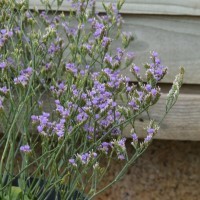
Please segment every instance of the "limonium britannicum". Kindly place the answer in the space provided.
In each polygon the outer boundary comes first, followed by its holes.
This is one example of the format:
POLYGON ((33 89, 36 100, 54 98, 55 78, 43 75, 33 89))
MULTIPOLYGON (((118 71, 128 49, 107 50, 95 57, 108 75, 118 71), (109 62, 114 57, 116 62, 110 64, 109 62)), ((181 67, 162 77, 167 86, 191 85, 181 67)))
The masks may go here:
MULTIPOLYGON (((14 195, 22 199, 36 199, 41 200, 46 199, 54 190, 55 198, 66 199, 91 199, 109 187, 120 179, 127 169, 149 146, 154 136, 158 132, 160 123, 150 118, 148 127, 144 127, 146 131, 146 137, 140 140, 135 125, 136 119, 158 101, 161 95, 161 90, 157 85, 167 73, 167 67, 163 66, 157 52, 153 51, 150 54, 150 62, 145 65, 146 72, 142 74, 141 67, 134 64, 135 53, 127 49, 133 38, 132 33, 120 32, 123 21, 120 10, 125 1, 120 0, 115 4, 103 5, 104 12, 100 13, 96 9, 94 0, 71 0, 71 9, 65 13, 51 10, 51 4, 46 1, 42 11, 29 8, 29 1, 11 1, 1 0, 0 5, 0 97, 1 133, 0 144, 2 149, 0 167, 0 199, 12 199, 14 195), (123 163, 124 167, 119 172, 113 181, 104 187, 99 189, 100 180, 105 176, 110 163, 113 159, 123 163), (122 75, 121 68, 130 67, 130 77, 122 75), (18 179, 18 194, 13 190, 12 181, 18 179), (134 152, 129 156, 126 148, 130 141, 134 152), (125 128, 130 134, 131 141, 123 136, 125 128), (114 48, 116 40, 123 45, 114 48), (137 81, 135 84, 131 83, 133 79, 137 81), (106 160, 107 166, 101 162, 106 160), (126 128, 131 126, 132 130, 126 128)), ((175 103, 177 99, 182 82, 184 70, 176 78, 168 97, 165 116, 175 103)), ((57 1, 58 10, 62 4, 62 1, 57 1)))

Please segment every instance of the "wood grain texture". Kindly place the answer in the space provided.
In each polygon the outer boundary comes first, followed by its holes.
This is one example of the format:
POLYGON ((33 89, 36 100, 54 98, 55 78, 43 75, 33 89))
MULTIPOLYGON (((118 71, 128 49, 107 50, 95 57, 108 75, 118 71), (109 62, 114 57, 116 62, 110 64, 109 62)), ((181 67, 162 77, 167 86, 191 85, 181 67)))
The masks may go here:
MULTIPOLYGON (((168 83, 173 81, 175 74, 177 74, 180 66, 184 67, 186 72, 185 75, 184 83, 193 84, 200 84, 200 29, 200 18, 196 17, 185 17, 153 16, 149 16, 128 15, 124 16, 125 23, 123 26, 123 30, 128 32, 132 32, 134 36, 135 40, 129 46, 128 50, 135 52, 135 64, 139 66, 144 66, 142 65, 149 61, 150 51, 154 50, 158 52, 162 61, 163 65, 168 66, 169 72, 163 81, 163 82, 168 83)), ((129 69, 128 69, 123 72, 126 75, 130 74, 129 69)), ((115 48, 118 46, 117 40, 114 44, 115 48)))
MULTIPOLYGON (((196 94, 195 95, 189 94, 180 94, 179 98, 176 104, 171 110, 161 125, 159 133, 154 137, 158 139, 177 140, 200 140, 200 95, 196 94)), ((156 106, 150 110, 150 114, 153 119, 160 121, 165 111, 166 94, 163 94, 160 100, 156 106)), ((137 118, 136 125, 136 130, 138 134, 142 138, 146 136, 146 131, 143 129, 149 124, 148 115, 144 114, 137 118)), ((130 127, 127 127, 124 133, 127 137, 130 137, 130 127)))
MULTIPOLYGON (((200 141, 200 90, 196 94, 186 93, 183 92, 187 92, 187 87, 185 90, 184 86, 179 97, 179 98, 175 105, 170 111, 167 116, 164 120, 157 135, 155 137, 156 139, 173 140, 183 140, 200 141)), ((155 106, 151 108, 150 112, 151 118, 156 120, 158 122, 160 121, 165 112, 165 105, 167 94, 163 93, 159 101, 155 106)), ((149 122, 146 112, 136 119, 135 125, 136 125, 135 129, 140 138, 144 138, 146 135, 146 131, 143 129, 148 126, 149 122)), ((55 109, 54 100, 47 95, 43 99, 45 112, 49 112, 55 109)), ((125 137, 130 137, 131 127, 127 127, 124 132, 125 137)), ((169 89, 162 87, 164 92, 169 89)), ((193 91, 192 87, 190 91, 193 91)))
MULTIPOLYGON (((180 0, 169 1, 165 0, 126 0, 126 1, 121 12, 123 13, 136 14, 157 14, 162 15, 160 14, 169 15, 185 15, 196 16, 200 16, 200 2, 197 0, 184 1, 180 0)), ((30 6, 32 7, 36 6, 39 9, 44 9, 44 7, 41 3, 40 0, 30 0, 30 6)), ((69 2, 68 4, 66 0, 64 0, 63 5, 58 9, 64 11, 70 10, 69 9, 69 2)), ((103 11, 102 3, 102 0, 97 0, 97 4, 96 2, 98 12, 99 11, 103 11)), ((118 1, 114 0, 107 0, 103 1, 107 4, 110 3, 115 3, 118 1)), ((57 9, 56 3, 55 3, 53 4, 52 5, 52 9, 57 9)), ((49 1, 52 2, 57 2, 55 1, 49 1)))
MULTIPOLYGON (((122 31, 132 32, 135 38, 133 42, 129 46, 128 50, 135 52, 135 65, 141 66, 147 62, 149 62, 150 51, 157 51, 161 58, 163 65, 169 66, 169 72, 165 78, 162 82, 165 83, 171 83, 178 72, 180 65, 184 67, 186 72, 184 82, 186 84, 200 84, 200 38, 200 17, 173 16, 139 15, 123 15, 125 23, 123 25, 122 31)), ((118 41, 113 40, 113 50, 120 46, 118 41)), ((129 69, 123 70, 123 74, 131 76, 129 69)), ((39 1, 35 1, 35 5, 40 5, 39 1)), ((148 2, 147 0, 143 0, 144 2, 148 2)), ((133 82, 135 77, 132 77, 133 82)), ((130 0, 126 2, 132 2, 130 0)), ((142 73, 145 71, 143 69, 142 73)))

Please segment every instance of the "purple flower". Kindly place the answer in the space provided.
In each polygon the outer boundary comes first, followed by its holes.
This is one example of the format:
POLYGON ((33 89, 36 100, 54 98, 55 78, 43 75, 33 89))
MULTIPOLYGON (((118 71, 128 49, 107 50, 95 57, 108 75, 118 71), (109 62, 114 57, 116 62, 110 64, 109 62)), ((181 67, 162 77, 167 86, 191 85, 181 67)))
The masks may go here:
POLYGON ((112 147, 111 143, 105 142, 104 142, 100 145, 99 149, 106 153, 107 154, 110 146, 111 147, 112 147))
POLYGON ((6 86, 5 86, 1 88, 0 87, 0 91, 5 94, 9 91, 9 88, 8 90, 6 86))
POLYGON ((29 78, 25 75, 21 75, 16 78, 14 78, 14 83, 17 84, 22 84, 23 86, 27 85, 28 79, 29 78))
POLYGON ((138 141, 138 137, 136 133, 132 133, 134 134, 131 134, 133 141, 138 141))
POLYGON ((152 89, 151 92, 151 93, 154 97, 155 95, 156 97, 157 91, 156 89, 152 89))
POLYGON ((102 34, 105 28, 104 24, 102 24, 96 21, 95 26, 94 24, 95 30, 95 31, 93 35, 97 40, 102 34))
POLYGON ((103 47, 106 47, 110 44, 111 40, 109 37, 103 37, 102 44, 103 47))
POLYGON ((118 128, 114 128, 111 133, 113 135, 120 135, 121 134, 121 130, 118 128))
POLYGON ((77 118, 78 122, 82 122, 86 120, 87 120, 88 116, 85 112, 80 112, 77 116, 77 118))
POLYGON ((139 108, 140 107, 136 104, 135 100, 131 100, 128 104, 129 105, 135 110, 138 110, 139 108))
POLYGON ((147 133, 150 134, 154 134, 155 133, 155 129, 151 128, 149 128, 148 130, 147 128, 147 133))
POLYGON ((145 88, 149 93, 151 91, 152 87, 150 84, 147 84, 145 87, 145 88))
POLYGON ((0 65, 0 69, 4 69, 7 65, 5 62, 1 62, 0 65))
POLYGON ((81 154, 77 154, 78 159, 80 160, 82 164, 88 164, 90 160, 91 156, 89 153, 82 153, 84 154, 79 155, 81 154))
POLYGON ((23 86, 27 85, 29 79, 32 73, 33 69, 30 67, 29 67, 25 69, 20 71, 20 75, 18 77, 14 78, 14 83, 17 84, 22 84, 23 86))
POLYGON ((152 74, 150 75, 153 76, 156 81, 160 81, 163 78, 167 71, 167 67, 161 65, 161 62, 159 58, 158 57, 158 53, 156 52, 152 52, 152 58, 151 56, 152 63, 148 65, 148 69, 146 74, 148 78, 148 74, 152 74))
POLYGON ((4 35, 7 33, 7 30, 5 29, 1 29, 0 32, 3 36, 4 35))
POLYGON ((96 158, 98 154, 94 152, 91 154, 95 157, 93 158, 96 158))
POLYGON ((113 60, 111 56, 107 53, 106 54, 104 58, 104 62, 108 63, 108 64, 112 65, 112 60, 113 60))
POLYGON ((32 115, 31 118, 32 122, 34 123, 38 122, 39 119, 38 116, 32 115))
POLYGON ((7 33, 8 37, 12 37, 13 35, 13 31, 8 31, 7 33))
POLYGON ((75 75, 77 75, 78 70, 74 63, 67 63, 66 65, 66 69, 70 71, 75 75))
POLYGON ((42 132, 44 128, 44 127, 40 125, 38 127, 37 125, 37 130, 39 133, 43 133, 42 132))
POLYGON ((153 58, 154 57, 158 57, 158 53, 154 51, 152 53, 153 58))
POLYGON ((124 160, 125 158, 126 157, 122 154, 118 154, 118 159, 120 160, 124 160))
POLYGON ((154 135, 150 134, 149 135, 148 134, 144 140, 144 143, 147 143, 151 141, 153 136, 154 135))
POLYGON ((69 163, 74 166, 77 166, 77 163, 76 165, 75 159, 69 159, 69 163))
POLYGON ((25 145, 20 147, 20 151, 25 152, 23 153, 27 153, 31 152, 31 149, 29 145, 27 144, 25 145))
POLYGON ((49 54, 53 54, 59 51, 60 49, 60 47, 54 43, 52 42, 49 48, 48 47, 48 52, 49 54))
POLYGON ((140 67, 139 67, 135 65, 133 68, 134 72, 137 74, 141 73, 140 72, 140 67))

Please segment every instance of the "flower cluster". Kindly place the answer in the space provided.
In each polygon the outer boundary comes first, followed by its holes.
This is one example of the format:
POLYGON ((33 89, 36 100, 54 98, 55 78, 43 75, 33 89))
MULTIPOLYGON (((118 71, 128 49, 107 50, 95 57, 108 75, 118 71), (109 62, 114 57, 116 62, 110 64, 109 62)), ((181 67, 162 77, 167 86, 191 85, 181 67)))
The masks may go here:
POLYGON ((18 77, 14 78, 14 83, 17 84, 21 84, 22 86, 26 86, 28 83, 29 79, 32 74, 33 70, 31 67, 29 67, 25 69, 20 71, 20 75, 18 77))
POLYGON ((152 63, 146 65, 147 70, 146 73, 147 80, 149 83, 152 78, 157 82, 161 80, 167 72, 167 67, 163 66, 161 63, 160 59, 158 57, 158 53, 154 51, 153 51, 151 55, 152 63))
POLYGON ((2 29, 0 31, 0 48, 3 47, 7 40, 13 36, 13 31, 12 30, 2 29))
MULTIPOLYGON (((151 142, 159 127, 149 114, 149 125, 146 129, 146 137, 140 141, 135 124, 140 115, 145 112, 158 101, 161 94, 157 83, 167 74, 167 68, 163 66, 156 52, 151 52, 151 63, 145 65, 146 71, 143 76, 141 68, 133 63, 135 54, 126 50, 133 38, 131 33, 121 33, 120 29, 123 22, 120 10, 125 0, 120 0, 115 4, 103 4, 104 13, 97 13, 95 6, 95 0, 70 0, 72 7, 68 14, 50 11, 51 5, 43 0, 45 11, 30 10, 27 1, 2 1, 0 5, 4 13, 0 19, 1 24, 0 37, 0 122, 3 134, 0 146, 3 151, 0 166, 0 178, 9 175, 7 184, 0 182, 2 199, 6 199, 12 195, 6 193, 10 191, 13 175, 20 178, 20 183, 22 199, 26 199, 27 195, 31 199, 43 199, 52 188, 56 191, 57 198, 66 199, 71 199, 77 186, 83 192, 88 191, 88 197, 92 198, 98 194, 98 183, 105 175, 111 159, 117 159, 125 165, 113 183, 119 180, 125 169, 141 155, 151 142), (126 147, 130 140, 124 137, 124 130, 130 130, 126 127, 133 127, 131 142, 134 154, 128 155, 126 147), (137 81, 136 83, 132 83, 133 78, 124 76, 122 69, 131 66, 131 70, 137 81), (37 183, 33 186, 27 185, 27 180, 33 175, 37 183), (45 177, 49 178, 41 191, 39 182, 45 177), (112 45, 116 40, 121 42, 120 46, 112 45), (12 168, 16 162, 20 166, 16 169, 12 168), (19 164, 18 156, 22 156, 22 163, 19 164), (59 194, 60 186, 63 190, 59 194), (107 162, 107 168, 103 167, 107 162)), ((168 100, 167 113, 175 102, 182 82, 182 74, 175 81, 168 100)), ((58 11, 62 1, 57 1, 58 11)))

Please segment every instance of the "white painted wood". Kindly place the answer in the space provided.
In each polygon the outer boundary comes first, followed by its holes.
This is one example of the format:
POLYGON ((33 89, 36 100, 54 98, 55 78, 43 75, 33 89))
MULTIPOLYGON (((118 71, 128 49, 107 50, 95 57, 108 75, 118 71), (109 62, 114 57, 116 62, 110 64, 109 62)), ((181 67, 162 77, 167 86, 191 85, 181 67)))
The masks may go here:
MULTIPOLYGON (((123 13, 136 14, 150 14, 177 15, 183 15, 200 16, 200 1, 198 0, 192 0, 188 1, 178 0, 171 1, 163 0, 126 0, 126 1, 121 12, 123 13)), ((44 7, 41 3, 40 0, 29 0, 30 2, 30 6, 32 7, 36 6, 39 9, 44 9, 44 7)), ((65 0, 64 0, 62 5, 59 9, 59 10, 65 11, 69 10, 69 3, 65 0)), ((99 11, 103 11, 102 3, 102 0, 97 0, 96 3, 98 12, 99 11)), ((106 4, 111 3, 115 3, 118 1, 116 0, 104 0, 106 4)), ((56 3, 52 3, 52 9, 57 9, 56 3)), ((56 0, 52 1, 52 0, 49 2, 56 2, 56 0)))

